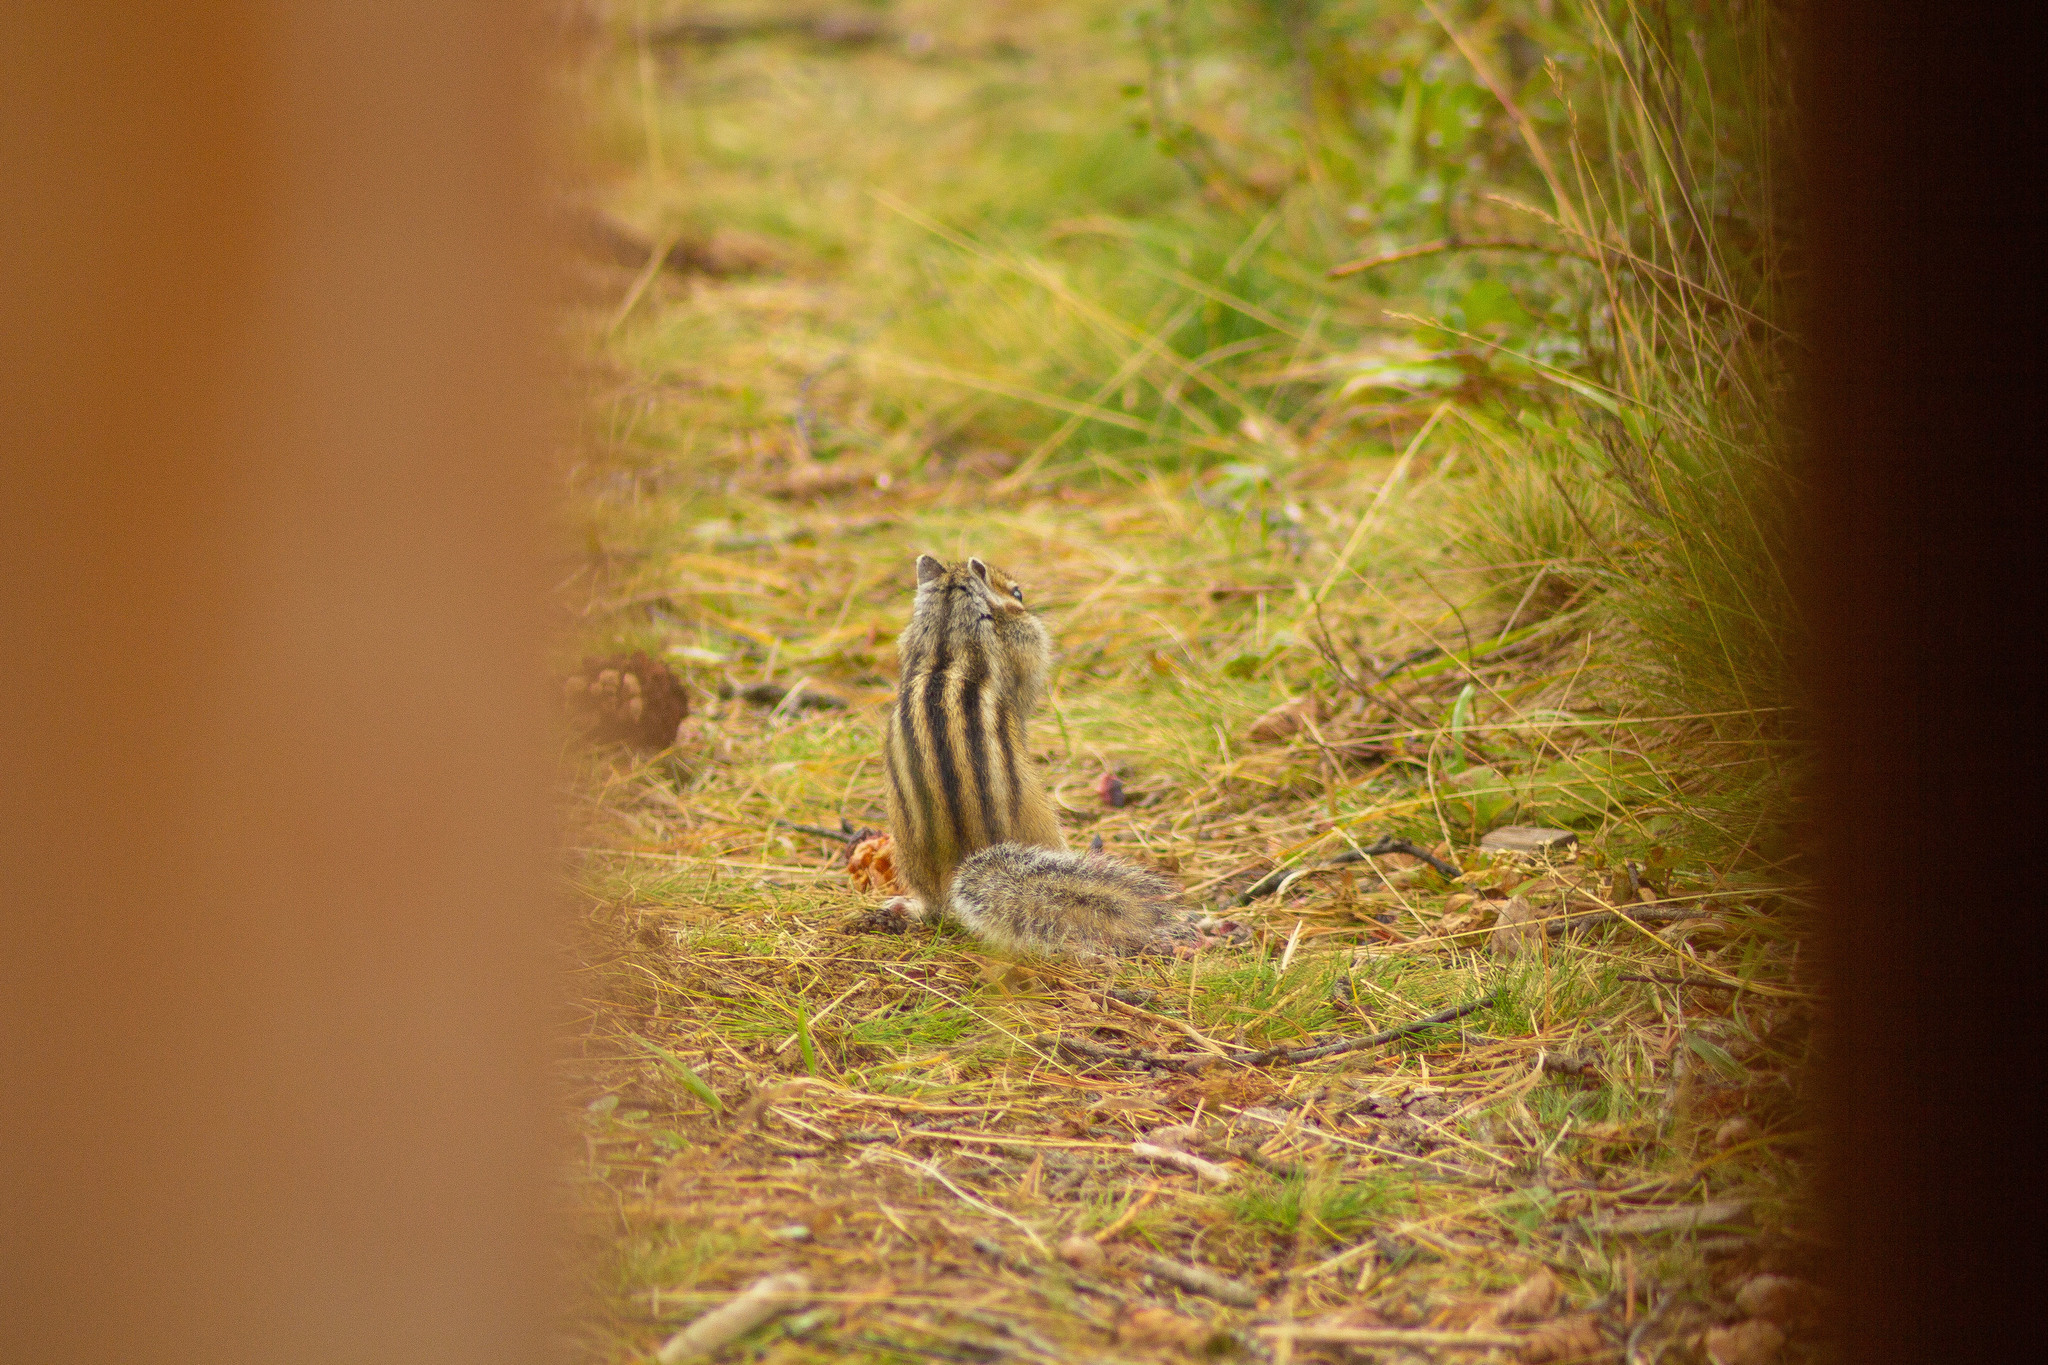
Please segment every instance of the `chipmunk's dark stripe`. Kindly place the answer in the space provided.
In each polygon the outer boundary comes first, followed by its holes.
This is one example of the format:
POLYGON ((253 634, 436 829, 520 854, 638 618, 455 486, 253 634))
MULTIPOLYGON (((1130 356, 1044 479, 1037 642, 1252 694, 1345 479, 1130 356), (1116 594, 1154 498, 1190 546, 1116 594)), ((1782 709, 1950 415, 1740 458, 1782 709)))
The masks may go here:
POLYGON ((961 679, 958 709, 961 721, 961 739, 972 773, 976 829, 963 829, 964 846, 981 847, 996 840, 1004 823, 1002 810, 995 802, 989 779, 986 724, 983 714, 982 691, 988 677, 986 658, 978 651, 967 658, 961 679))
POLYGON ((925 797, 922 788, 913 737, 908 732, 905 713, 912 687, 905 684, 890 720, 890 736, 884 752, 886 774, 896 797, 897 810, 908 825, 908 829, 897 832, 897 839, 920 845, 925 837, 923 814, 925 797))
POLYGON ((1020 782, 1013 730, 1018 726, 1013 712, 1009 689, 998 689, 995 700, 994 728, 996 733, 1008 792, 1004 837, 1011 837, 1024 808, 1024 790, 1020 782))
POLYGON ((959 850, 964 829, 962 803, 957 766, 952 748, 946 711, 946 695, 949 690, 951 662, 946 631, 943 626, 937 634, 931 666, 925 674, 922 699, 926 726, 925 740, 931 759, 931 769, 945 798, 950 824, 945 832, 948 851, 959 850))

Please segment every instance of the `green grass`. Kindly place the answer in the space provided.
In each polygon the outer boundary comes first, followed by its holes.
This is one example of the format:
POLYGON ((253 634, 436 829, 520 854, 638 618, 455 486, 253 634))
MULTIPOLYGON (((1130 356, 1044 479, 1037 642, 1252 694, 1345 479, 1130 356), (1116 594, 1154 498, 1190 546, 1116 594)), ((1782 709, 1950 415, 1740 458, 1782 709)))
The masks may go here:
POLYGON ((1406 1181, 1382 1175, 1374 1179, 1345 1181, 1322 1172, 1283 1179, 1255 1178, 1244 1189, 1220 1200, 1228 1216, 1254 1230, 1276 1236, 1324 1243, 1349 1239, 1384 1222, 1407 1204, 1406 1181))

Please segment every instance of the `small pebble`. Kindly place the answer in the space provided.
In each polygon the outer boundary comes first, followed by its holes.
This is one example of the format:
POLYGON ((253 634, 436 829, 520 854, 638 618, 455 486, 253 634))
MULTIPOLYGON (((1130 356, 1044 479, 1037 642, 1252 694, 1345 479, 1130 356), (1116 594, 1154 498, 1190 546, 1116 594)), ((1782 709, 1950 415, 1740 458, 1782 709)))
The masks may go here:
POLYGON ((1102 1247, 1088 1236, 1078 1233, 1069 1236, 1059 1244, 1058 1253, 1063 1261, 1075 1269, 1091 1273, 1100 1270, 1106 1261, 1106 1254, 1102 1247))
POLYGON ((1772 1274, 1758 1274, 1745 1281, 1737 1291, 1735 1301, 1738 1308, 1751 1317, 1782 1326, 1798 1323, 1816 1316, 1818 1295, 1814 1286, 1796 1278, 1772 1274))
POLYGON ((1738 1145, 1756 1136, 1756 1128, 1752 1121, 1745 1117, 1737 1116, 1727 1120, 1718 1127, 1713 1138, 1713 1145, 1718 1149, 1724 1149, 1738 1145))

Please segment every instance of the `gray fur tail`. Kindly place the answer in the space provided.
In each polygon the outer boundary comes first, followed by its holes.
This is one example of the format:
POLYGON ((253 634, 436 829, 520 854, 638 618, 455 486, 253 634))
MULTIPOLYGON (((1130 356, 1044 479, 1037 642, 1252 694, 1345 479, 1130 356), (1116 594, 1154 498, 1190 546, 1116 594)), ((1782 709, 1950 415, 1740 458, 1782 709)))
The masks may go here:
POLYGON ((1013 950, 1043 954, 1116 955, 1169 951, 1200 936, 1177 907, 1178 887, 1162 876, 1102 854, 1005 843, 982 849, 959 864, 948 893, 947 909, 964 927, 989 942, 1013 950))

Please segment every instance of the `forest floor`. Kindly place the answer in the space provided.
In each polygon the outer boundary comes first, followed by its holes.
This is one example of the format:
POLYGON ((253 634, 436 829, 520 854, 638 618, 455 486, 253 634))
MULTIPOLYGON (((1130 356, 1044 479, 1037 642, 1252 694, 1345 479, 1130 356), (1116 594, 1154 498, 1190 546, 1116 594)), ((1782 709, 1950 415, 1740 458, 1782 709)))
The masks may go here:
POLYGON ((567 1066, 585 1294, 571 1330, 585 1359, 631 1362, 768 1273, 801 1272, 804 1302, 729 1348, 730 1358, 796 1361, 1486 1360, 1756 1361, 1815 1358, 1801 1079, 1815 1002, 1799 963, 1798 890, 1690 865, 1601 790, 1512 808, 1473 797, 1462 771, 1528 769, 1556 736, 1526 716, 1614 718, 1567 613, 1532 631, 1466 583, 1429 528, 1458 495, 1451 462, 1405 445, 1293 450, 1284 506, 1255 510, 1194 468, 1098 459, 1085 479, 900 409, 901 373, 878 379, 873 336, 912 283, 871 263, 949 141, 1030 134, 1052 80, 1111 93, 1133 73, 1085 27, 1038 16, 1012 31, 918 30, 907 7, 874 42, 795 32, 592 58, 583 98, 613 101, 616 173, 597 194, 643 241, 684 238, 687 270, 640 271, 628 250, 585 271, 590 417, 571 472, 581 523, 560 596, 587 654, 643 649, 682 676, 690 710, 671 749, 579 749, 567 793, 579 918, 567 1066), (1189 903, 1245 924, 1247 941, 1185 961, 1130 959, 1113 969, 1004 956, 949 928, 888 936, 861 927, 884 891, 849 879, 840 829, 883 825, 877 741, 919 552, 988 558, 1022 581, 1056 642, 1057 677, 1032 739, 1069 836, 1170 873, 1189 903), (1571 825, 1576 842, 1543 853, 1486 850, 1478 837, 1504 816, 1571 825), (1459 1018, 1318 1058, 1272 1052, 1376 1035, 1462 1005, 1459 1018), (1357 855, 1386 834, 1413 840, 1457 875, 1405 854, 1357 855), (632 140, 641 116, 675 131, 651 159, 632 140), (1444 722, 1459 697, 1497 700, 1487 721, 1444 722), (1241 904, 1277 868, 1303 874, 1241 904))

